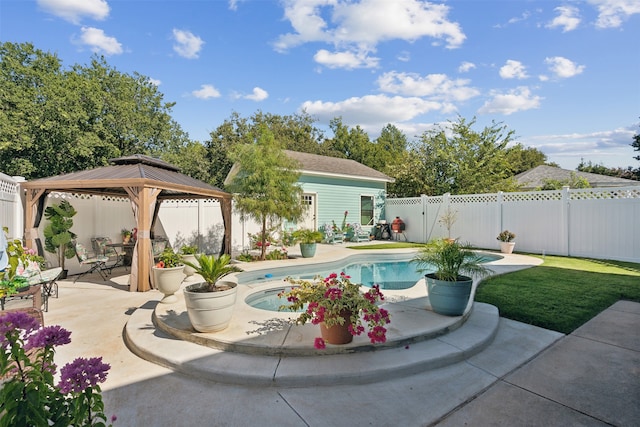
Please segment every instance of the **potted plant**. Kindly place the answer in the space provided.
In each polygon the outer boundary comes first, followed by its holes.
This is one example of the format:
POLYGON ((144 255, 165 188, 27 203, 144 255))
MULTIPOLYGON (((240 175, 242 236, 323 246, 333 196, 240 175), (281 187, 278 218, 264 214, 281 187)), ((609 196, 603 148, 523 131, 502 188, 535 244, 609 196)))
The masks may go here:
POLYGON ((502 253, 508 254, 512 254, 515 244, 514 240, 516 235, 508 230, 504 230, 496 237, 500 242, 500 248, 502 253))
MULTIPOLYGON (((197 246, 193 245, 183 245, 180 250, 181 256, 183 261, 193 264, 197 262, 195 255, 198 250, 197 246)), ((184 272, 186 276, 186 281, 193 277, 195 273, 195 269, 189 266, 190 265, 185 265, 184 272)))
POLYGON ((316 230, 306 229, 300 229, 294 231, 292 235, 296 242, 299 242, 300 246, 301 253, 303 258, 309 258, 314 256, 316 251, 317 243, 321 242, 323 237, 322 233, 316 230))
POLYGON ((426 274, 425 277, 429 299, 432 309, 437 313, 452 316, 458 316, 463 314, 467 306, 473 282, 471 275, 485 276, 490 272, 482 263, 481 257, 473 251, 470 245, 462 244, 457 241, 449 242, 444 239, 438 239, 430 242, 411 260, 419 265, 419 271, 432 271, 435 267, 435 272, 426 274))
POLYGON ((122 239, 125 244, 129 243, 132 237, 133 232, 131 230, 123 228, 121 231, 122 239))
POLYGON ((180 255, 175 252, 170 248, 165 248, 163 252, 157 257, 157 262, 152 268, 154 283, 155 286, 164 296, 160 303, 173 303, 178 300, 175 294, 178 290, 185 277, 184 272, 185 265, 180 255))
POLYGON ((20 292, 26 288, 29 288, 28 278, 21 276, 14 276, 10 278, 6 274, 0 281, 0 298, 4 298, 14 294, 20 292))
POLYGON ((445 211, 439 218, 437 221, 447 229, 447 236, 446 240, 449 242, 454 242, 452 241, 456 240, 451 237, 451 230, 453 225, 457 219, 457 211, 453 209, 448 205, 445 211))
POLYGON ((368 336, 372 343, 386 343, 386 330, 384 326, 390 322, 390 317, 387 310, 376 304, 385 299, 378 286, 374 286, 365 293, 361 292, 360 285, 352 283, 349 276, 334 273, 323 279, 317 276, 313 281, 288 278, 287 281, 295 287, 279 295, 285 297, 291 305, 283 305, 279 309, 296 311, 302 309, 306 305, 306 310, 301 313, 296 320, 296 324, 304 324, 309 321, 314 324, 320 324, 321 336, 315 339, 314 346, 318 349, 324 349, 327 342, 331 344, 345 344, 351 342, 354 335, 360 335, 364 330, 363 321, 367 323, 369 329, 368 336))
POLYGON ((193 268, 202 278, 204 282, 189 285, 185 287, 184 292, 185 302, 189 319, 195 330, 199 332, 217 332, 227 327, 232 317, 237 293, 237 282, 219 279, 229 274, 242 271, 240 268, 230 263, 231 259, 229 255, 225 254, 218 257, 202 254, 204 255, 196 255, 196 263, 185 262, 185 264, 193 268))
POLYGON ((76 215, 77 212, 71 204, 66 200, 62 200, 59 204, 55 204, 46 208, 44 214, 46 219, 50 221, 48 225, 44 228, 45 244, 45 249, 49 252, 57 254, 58 265, 62 268, 61 279, 66 278, 67 274, 65 267, 65 259, 69 259, 75 257, 75 248, 72 242, 77 236, 71 230, 73 223, 72 217, 76 215))

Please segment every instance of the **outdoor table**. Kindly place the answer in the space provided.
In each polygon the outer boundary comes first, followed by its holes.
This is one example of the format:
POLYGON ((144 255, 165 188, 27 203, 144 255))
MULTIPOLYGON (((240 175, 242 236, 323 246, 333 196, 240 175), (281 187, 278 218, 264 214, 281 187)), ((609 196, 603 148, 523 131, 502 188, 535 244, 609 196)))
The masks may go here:
POLYGON ((118 252, 119 249, 122 249, 124 253, 122 258, 118 254, 118 261, 111 268, 121 265, 126 266, 131 266, 131 264, 135 243, 110 243, 105 246, 113 248, 118 252), (121 259, 123 264, 119 264, 121 259))
POLYGON ((44 311, 48 313, 48 298, 53 295, 58 299, 58 286, 56 282, 62 271, 62 267, 57 267, 38 272, 28 278, 29 285, 32 286, 42 285, 42 294, 44 306, 44 311))

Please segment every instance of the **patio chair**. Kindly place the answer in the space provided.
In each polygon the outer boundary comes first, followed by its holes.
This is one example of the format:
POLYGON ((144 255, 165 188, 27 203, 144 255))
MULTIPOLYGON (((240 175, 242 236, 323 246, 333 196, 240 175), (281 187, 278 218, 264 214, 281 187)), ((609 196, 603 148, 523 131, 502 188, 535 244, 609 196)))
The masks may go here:
POLYGON ((343 233, 334 231, 333 228, 333 224, 327 222, 323 227, 325 238, 326 243, 332 244, 337 243, 344 243, 344 237, 343 233))
POLYGON ((355 223, 351 226, 353 226, 354 234, 352 238, 353 243, 354 242, 359 242, 368 241, 370 240, 369 233, 364 230, 363 229, 360 223, 355 223))
POLYGON ((152 240, 152 251, 154 259, 155 260, 159 257, 167 246, 168 242, 168 240, 164 238, 159 237, 152 240))
POLYGON ((110 274, 114 268, 119 266, 124 265, 124 253, 120 253, 112 246, 112 242, 110 238, 106 237, 97 237, 91 239, 93 249, 95 254, 104 256, 108 257, 108 260, 113 260, 113 264, 107 266, 110 274))
POLYGON ((81 265, 86 265, 90 266, 90 269, 80 274, 74 280, 74 284, 80 277, 93 272, 98 272, 104 281, 108 280, 102 271, 109 269, 106 264, 109 258, 107 256, 96 254, 89 254, 84 245, 75 241, 73 242, 77 259, 81 265))

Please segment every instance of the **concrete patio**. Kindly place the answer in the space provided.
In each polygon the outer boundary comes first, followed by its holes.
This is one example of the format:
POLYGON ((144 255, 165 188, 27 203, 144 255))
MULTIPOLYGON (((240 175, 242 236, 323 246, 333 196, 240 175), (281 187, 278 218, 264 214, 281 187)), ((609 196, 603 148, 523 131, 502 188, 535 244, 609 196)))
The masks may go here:
MULTIPOLYGON (((152 315, 162 295, 158 292, 132 293, 126 291, 128 275, 119 269, 108 282, 59 281, 61 297, 50 299, 45 324, 59 324, 72 331, 72 343, 57 349, 56 361, 59 366, 79 356, 100 356, 112 366, 103 389, 107 416, 118 415, 117 426, 166 426, 189 425, 238 426, 270 425, 287 426, 328 426, 527 425, 636 425, 640 413, 640 304, 620 301, 568 336, 551 331, 497 317, 492 339, 484 337, 481 350, 439 366, 426 363, 407 370, 408 361, 427 360, 435 347, 446 343, 461 350, 484 333, 471 319, 460 328, 445 335, 422 342, 383 351, 337 356, 350 358, 352 369, 367 377, 367 381, 353 380, 306 384, 302 369, 296 374, 299 381, 281 384, 250 380, 250 374, 260 368, 260 361, 240 354, 226 355, 221 365, 207 365, 201 355, 212 349, 176 339, 156 330, 152 323, 152 315), (168 368, 136 356, 125 344, 125 335, 132 340, 133 347, 147 346, 149 352, 164 360, 175 360, 194 369, 168 368), (216 382, 216 371, 228 373, 216 382)), ((306 372, 312 369, 337 379, 340 369, 328 362, 332 356, 307 356, 306 372)), ((316 258, 339 256, 343 247, 325 247, 325 253, 316 258)), ((492 318, 490 306, 478 304, 474 312, 492 318)))

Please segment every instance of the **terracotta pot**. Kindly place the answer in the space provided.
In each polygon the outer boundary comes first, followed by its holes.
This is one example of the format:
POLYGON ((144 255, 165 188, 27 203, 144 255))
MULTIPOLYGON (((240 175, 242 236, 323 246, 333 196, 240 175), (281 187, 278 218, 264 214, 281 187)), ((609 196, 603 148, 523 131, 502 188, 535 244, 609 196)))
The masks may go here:
POLYGON ((343 325, 338 324, 330 327, 325 326, 324 322, 320 324, 321 335, 325 342, 336 345, 343 344, 347 344, 353 341, 353 336, 348 329, 351 312, 347 311, 340 312, 341 317, 345 318, 345 321, 343 325))

